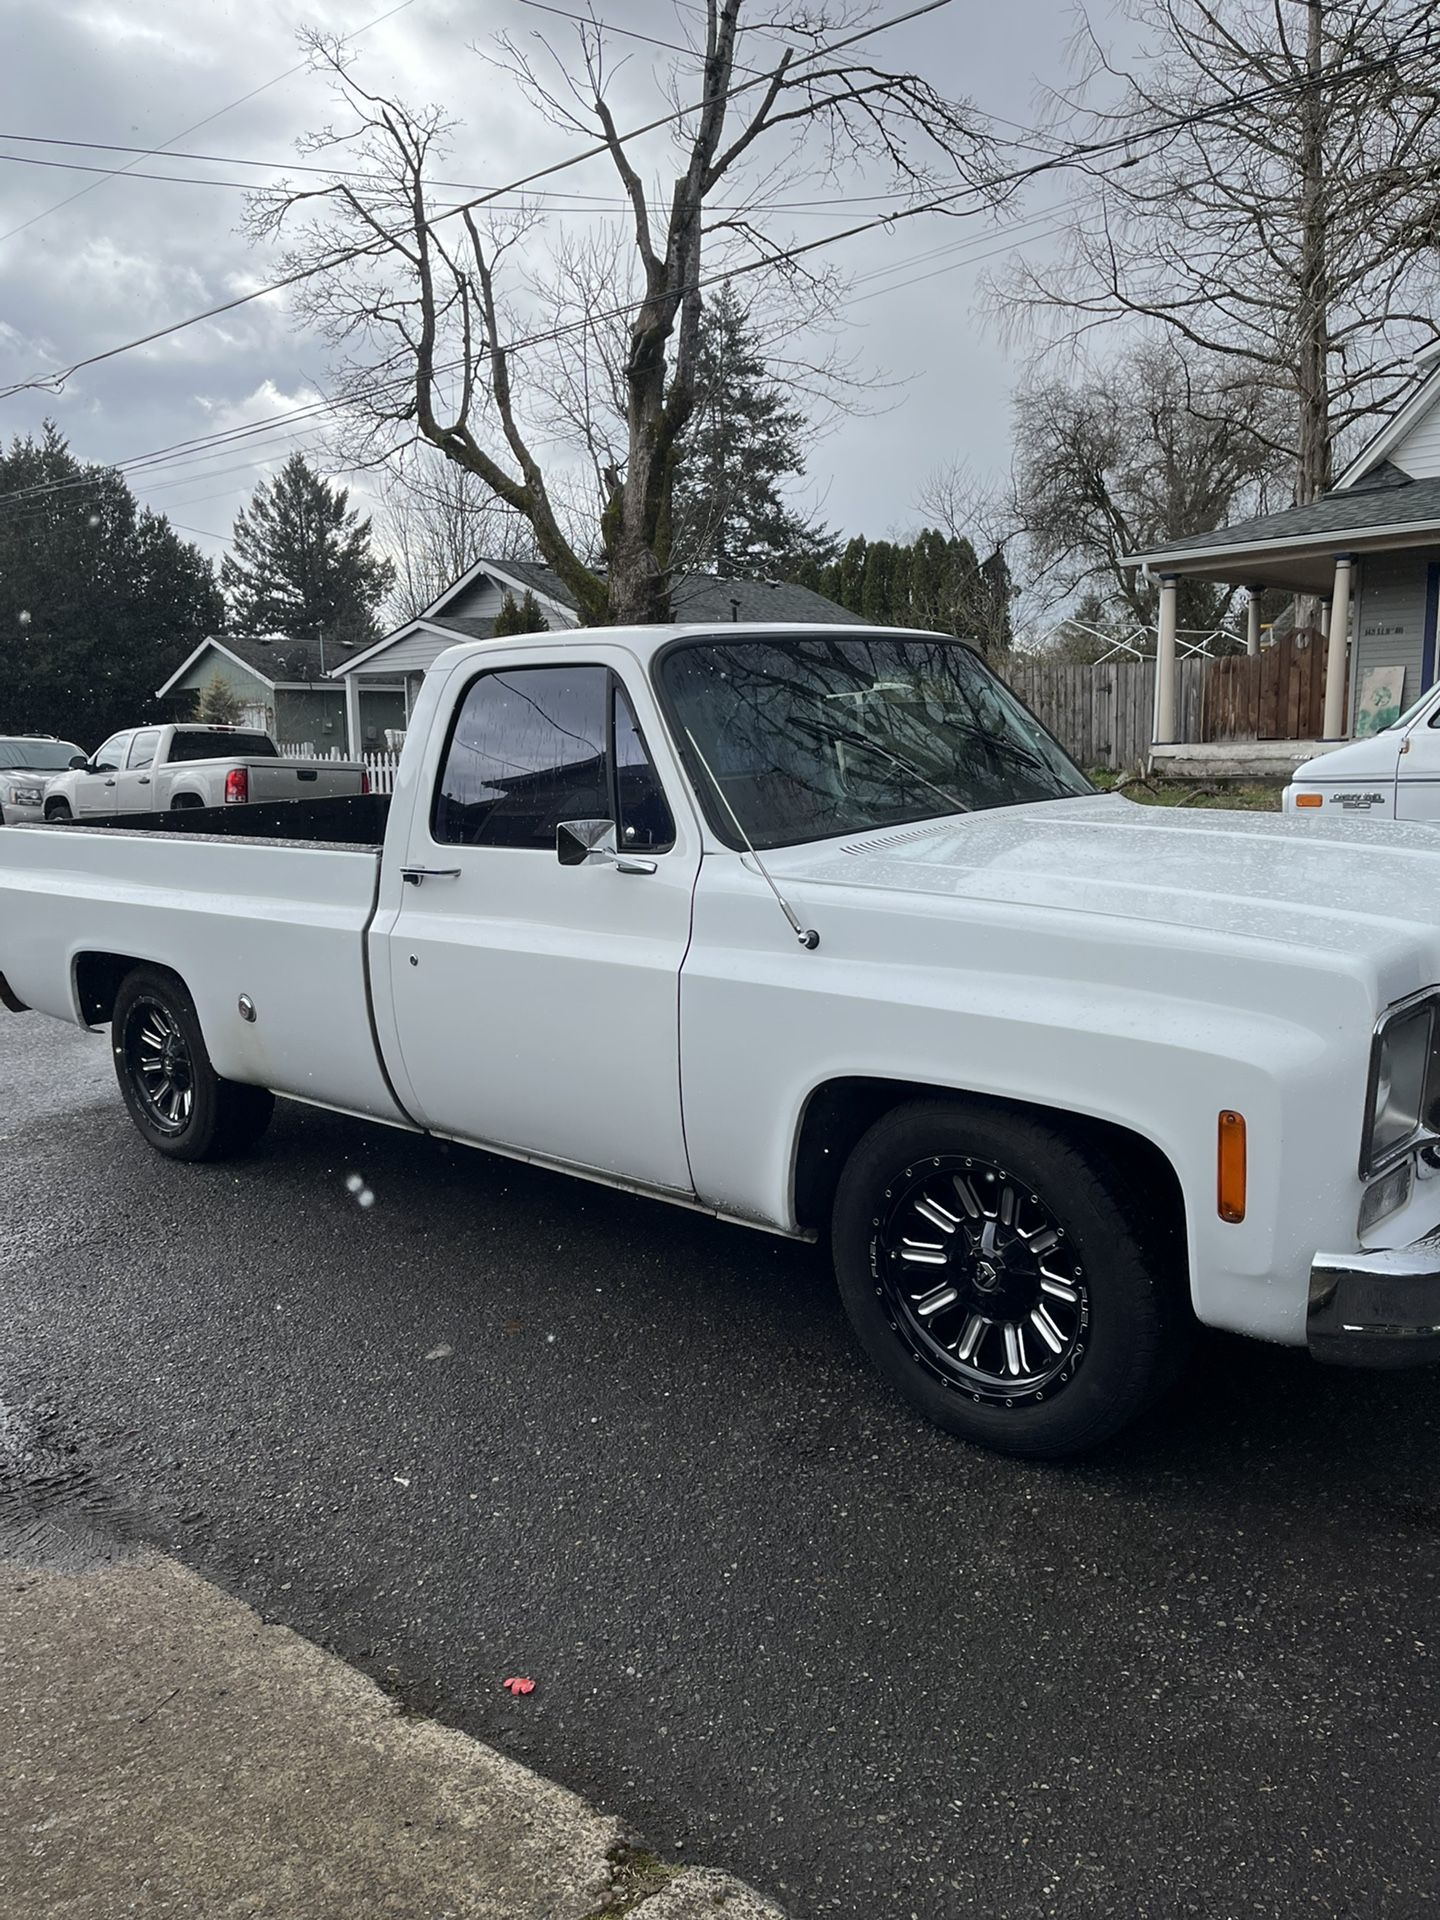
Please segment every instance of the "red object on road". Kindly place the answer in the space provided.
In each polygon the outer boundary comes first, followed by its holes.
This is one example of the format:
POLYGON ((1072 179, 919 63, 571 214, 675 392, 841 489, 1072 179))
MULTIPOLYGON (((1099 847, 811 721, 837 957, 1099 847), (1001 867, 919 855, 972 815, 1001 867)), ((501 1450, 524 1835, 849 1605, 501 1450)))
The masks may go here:
POLYGON ((535 1682, 531 1679, 523 1677, 508 1677, 502 1683, 506 1690, 515 1696, 527 1695, 535 1690, 535 1682))

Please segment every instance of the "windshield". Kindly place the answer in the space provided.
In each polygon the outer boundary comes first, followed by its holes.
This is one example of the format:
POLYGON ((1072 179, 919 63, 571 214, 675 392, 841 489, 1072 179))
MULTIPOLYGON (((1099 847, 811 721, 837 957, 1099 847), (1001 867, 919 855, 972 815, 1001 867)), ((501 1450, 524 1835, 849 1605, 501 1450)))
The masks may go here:
POLYGON ((1090 793, 1094 789, 1042 727, 962 642, 907 636, 846 638, 807 636, 685 643, 662 657, 659 676, 683 744, 705 761, 691 768, 713 826, 731 845, 740 845, 731 811, 757 847, 775 847, 933 817, 1090 793))
POLYGON ((266 734, 234 731, 177 731, 173 736, 168 758, 169 762, 186 762, 219 758, 277 758, 278 749, 266 734))
POLYGON ((0 769, 55 772, 64 771, 81 751, 74 743, 30 738, 0 737, 0 769))

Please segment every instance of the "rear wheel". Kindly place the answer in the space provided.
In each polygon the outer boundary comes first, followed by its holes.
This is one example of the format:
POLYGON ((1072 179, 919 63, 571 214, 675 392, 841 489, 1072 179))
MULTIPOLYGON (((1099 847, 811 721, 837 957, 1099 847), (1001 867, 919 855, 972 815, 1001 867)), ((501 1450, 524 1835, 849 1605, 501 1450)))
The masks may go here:
POLYGON ((132 1118, 145 1140, 167 1157, 184 1160, 215 1160, 243 1152, 264 1134, 273 1113, 274 1096, 267 1090, 222 1079, 212 1067, 191 996, 177 976, 156 968, 138 968, 125 978, 116 996, 112 1022, 112 1044, 118 1083, 132 1118))
POLYGON ((959 1100, 909 1103, 881 1119, 857 1145, 840 1183, 834 1212, 833 1245, 838 1283, 852 1324, 871 1358, 912 1404, 946 1429, 1006 1453, 1060 1459, 1100 1443, 1143 1411, 1169 1384, 1183 1359, 1190 1322, 1182 1259, 1121 1160, 1083 1152, 1063 1133, 1005 1109, 959 1100))

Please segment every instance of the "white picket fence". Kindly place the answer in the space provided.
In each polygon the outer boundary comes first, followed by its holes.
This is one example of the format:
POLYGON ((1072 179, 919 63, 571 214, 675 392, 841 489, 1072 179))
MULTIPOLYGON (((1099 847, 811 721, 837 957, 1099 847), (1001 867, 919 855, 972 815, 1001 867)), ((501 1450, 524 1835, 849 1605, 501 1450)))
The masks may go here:
MULTIPOLYGON (((364 752, 359 757, 367 772, 372 793, 389 794, 393 793, 400 760, 399 751, 364 752)), ((281 743, 279 749, 282 756, 322 763, 352 761, 354 757, 341 752, 337 747, 318 751, 312 743, 281 743)))

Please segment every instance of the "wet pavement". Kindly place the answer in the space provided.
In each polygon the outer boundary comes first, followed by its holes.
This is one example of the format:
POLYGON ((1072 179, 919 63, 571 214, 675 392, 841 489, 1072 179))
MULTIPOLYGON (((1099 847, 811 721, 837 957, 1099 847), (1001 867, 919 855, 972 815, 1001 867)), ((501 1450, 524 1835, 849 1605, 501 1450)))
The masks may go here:
POLYGON ((1430 1912, 1437 1888, 1440 1736, 1433 1678, 1440 1557, 1440 1376, 1326 1373, 1301 1356, 1213 1338, 1180 1398, 1099 1457, 1064 1469, 1003 1462, 948 1441, 895 1404, 852 1347, 820 1254, 564 1179, 287 1105, 254 1158, 214 1169, 170 1166, 144 1148, 118 1105, 105 1043, 26 1016, 0 1019, 0 1529, 64 1558, 138 1538, 163 1546, 276 1619, 353 1660, 399 1698, 488 1740, 630 1821, 666 1853, 726 1866, 808 1916, 1387 1914, 1430 1912), (533 1675, 535 1693, 511 1699, 500 1679, 533 1675))

